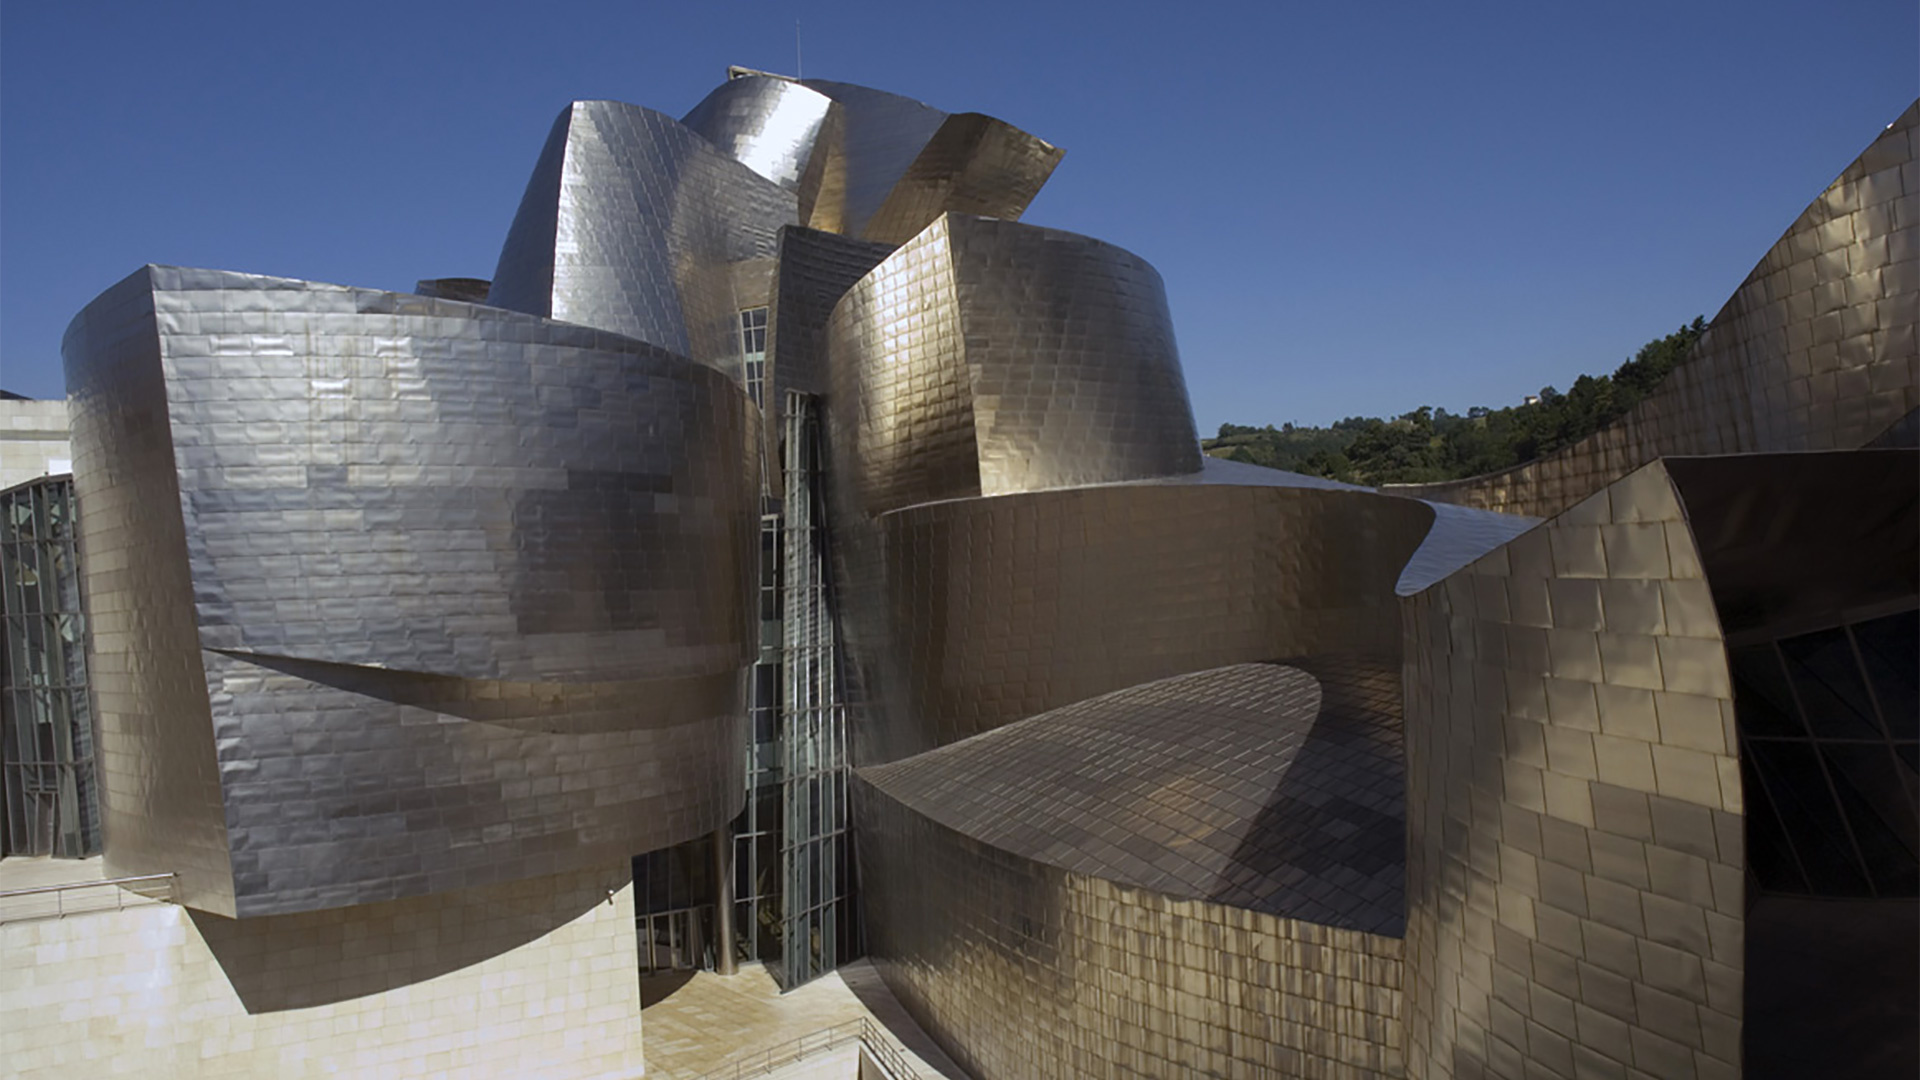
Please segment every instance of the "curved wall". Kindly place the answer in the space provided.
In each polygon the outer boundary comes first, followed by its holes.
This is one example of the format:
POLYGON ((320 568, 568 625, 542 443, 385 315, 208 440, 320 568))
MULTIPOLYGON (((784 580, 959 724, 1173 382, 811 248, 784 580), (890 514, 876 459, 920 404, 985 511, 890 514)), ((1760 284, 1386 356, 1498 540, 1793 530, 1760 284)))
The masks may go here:
POLYGON ((752 658, 751 579, 757 520, 753 409, 723 375, 629 338, 464 303, 214 271, 147 268, 111 290, 78 316, 64 346, 72 398, 87 598, 94 626, 111 866, 118 872, 180 871, 190 905, 231 915, 282 913, 461 888, 619 859, 709 831, 739 808, 740 672, 752 658))
POLYGON ((944 213, 953 212, 1017 221, 1064 156, 1060 149, 1003 121, 974 112, 947 116, 860 233, 865 240, 898 244, 907 242, 944 213))
POLYGON ((866 765, 895 760, 1073 702, 1140 682, 1226 664, 1330 652, 1397 656, 1399 632, 1394 582, 1432 523, 1432 512, 1420 503, 1362 493, 1299 488, 1177 483, 1118 485, 931 503, 882 516, 871 559, 850 560, 843 578, 843 638, 859 685, 878 711, 856 713, 856 761, 866 765))
POLYGON ((1110 245, 1063 232, 949 213, 857 281, 835 308, 828 331, 830 434, 837 474, 866 513, 875 513, 937 499, 1010 493, 1199 472, 1201 459, 1161 280, 1143 260, 1110 245))
POLYGON ((1520 514, 1551 516, 1655 458, 1673 455, 1848 449, 1864 446, 1920 406, 1920 225, 1906 208, 1920 198, 1920 105, 1918 101, 1889 126, 1791 226, 1718 313, 1688 361, 1674 370, 1648 399, 1598 433, 1543 459, 1499 473, 1441 484, 1396 486, 1386 490, 1520 514))
POLYGON ((1256 1075, 1382 1077, 1401 1075, 1400 877, 1404 847, 1399 797, 1397 680, 1390 664, 1325 659, 1296 666, 1243 664, 1128 688, 891 765, 859 770, 853 782, 869 955, 898 998, 957 1061, 978 1077, 1256 1075))
POLYGON ((607 100, 572 103, 559 117, 540 156, 502 251, 487 301, 492 305, 620 333, 710 365, 726 366, 740 354, 738 310, 765 305, 764 268, 760 288, 737 289, 738 264, 760 262, 770 269, 780 226, 797 222, 796 196, 732 158, 686 126, 652 110, 607 100))
POLYGON ((759 175, 801 198, 800 220, 806 220, 811 204, 808 187, 817 189, 821 163, 816 163, 816 144, 834 106, 832 99, 795 81, 765 76, 734 77, 717 87, 681 119, 680 123, 759 175))
POLYGON ((1727 659, 1699 551, 1664 463, 1640 469, 1406 601, 1405 667, 1408 790, 1407 1065, 1412 1078, 1559 1075, 1738 1076, 1743 1015, 1745 815, 1727 659))

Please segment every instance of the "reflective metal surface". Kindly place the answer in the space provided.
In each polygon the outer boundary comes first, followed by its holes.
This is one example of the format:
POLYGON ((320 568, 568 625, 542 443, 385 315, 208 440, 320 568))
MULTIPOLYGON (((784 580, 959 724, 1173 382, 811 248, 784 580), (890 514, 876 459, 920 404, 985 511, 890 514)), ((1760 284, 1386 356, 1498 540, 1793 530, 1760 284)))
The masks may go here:
POLYGON ((1063 151, 998 119, 974 113, 948 115, 859 234, 865 239, 895 244, 906 243, 947 211, 1016 221, 1044 184, 1063 155, 1063 151))
POLYGON ((1291 666, 1240 665, 1152 683, 1052 712, 922 756, 855 773, 861 868, 873 961, 917 1020, 974 1076, 1401 1076, 1399 886, 1403 848, 1398 761, 1398 689, 1392 666, 1348 659, 1291 666))
POLYGON ((874 268, 835 307, 827 336, 832 369, 830 417, 836 476, 866 514, 937 499, 1000 494, 1199 472, 1201 459, 1161 280, 1143 260, 1110 245, 1059 231, 949 213, 874 268))
POLYGON ((1665 464, 1643 467, 1407 601, 1405 658, 1408 794, 1407 1061, 1414 1077, 1564 1075, 1738 1076, 1742 1017, 1745 812, 1725 649, 1696 541, 1665 464))
POLYGON ((810 220, 827 163, 826 146, 831 145, 830 123, 838 123, 838 112, 832 99, 793 80, 759 75, 729 78, 684 116, 680 122, 759 175, 796 195, 800 222, 810 220))
POLYGON ((1803 212, 1718 313, 1690 359, 1672 372, 1650 397, 1600 432, 1545 458, 1504 472, 1443 484, 1394 487, 1392 491, 1520 514, 1553 515, 1647 462, 1668 455, 1849 449, 1864 446, 1920 407, 1920 249, 1911 208, 1920 197, 1920 101, 1909 107, 1803 212))
POLYGON ((489 304, 621 333, 706 364, 725 367, 740 355, 737 312, 764 304, 778 228, 797 222, 796 196, 715 148, 694 131, 661 113, 616 101, 584 101, 571 104, 557 119, 506 239, 489 295, 489 304))
POLYGON ((1679 453, 1910 445, 1917 401, 1915 204, 1920 109, 1910 109, 1804 215, 1716 319, 1697 356, 1621 422, 1543 463, 1450 486, 1376 490, 1201 458, 1160 276, 1110 244, 1014 222, 1059 160, 1058 149, 998 121, 844 84, 743 73, 678 121, 630 104, 575 102, 553 127, 490 282, 430 278, 412 296, 213 271, 148 267, 107 291, 76 318, 65 342, 110 873, 177 873, 188 906, 260 924, 232 940, 275 939, 319 910, 592 874, 639 854, 651 967, 699 964, 702 903, 741 917, 741 954, 781 958, 789 987, 853 954, 861 908, 878 969, 949 1051, 979 1076, 1736 1077, 1742 1065, 1747 900, 1770 887, 1894 899, 1920 888, 1920 833, 1885 821, 1920 798, 1920 690, 1896 662, 1916 623, 1911 450, 1687 461, 1679 453))
POLYGON ((148 267, 106 293, 76 319, 65 342, 95 657, 111 864, 116 870, 179 870, 187 904, 233 916, 288 912, 440 891, 605 862, 714 830, 740 808, 741 671, 752 658, 751 579, 757 520, 753 408, 723 375, 633 339, 470 304, 223 272, 148 267))
POLYGON ((1432 512, 1417 502, 1349 492, 1211 484, 1117 485, 922 504, 881 517, 875 555, 840 578, 844 638, 863 697, 855 717, 856 763, 876 764, 941 746, 1026 717, 1143 681, 1229 664, 1321 653, 1397 655, 1400 630, 1394 583, 1432 521, 1432 512))
POLYGON ((818 195, 804 225, 854 237, 895 244, 904 243, 949 210, 1017 219, 1050 175, 1064 152, 997 119, 971 113, 950 115, 902 96, 843 83, 807 79, 802 85, 832 99, 837 105, 835 121, 823 127, 822 141, 829 150, 818 195))
POLYGON ((1067 870, 1184 899, 1207 900, 1331 926, 1399 936, 1403 919, 1404 820, 1398 664, 1364 657, 1319 657, 1278 664, 1242 664, 1158 680, 1065 706, 905 760, 859 770, 863 781, 902 806, 983 844, 1067 870))

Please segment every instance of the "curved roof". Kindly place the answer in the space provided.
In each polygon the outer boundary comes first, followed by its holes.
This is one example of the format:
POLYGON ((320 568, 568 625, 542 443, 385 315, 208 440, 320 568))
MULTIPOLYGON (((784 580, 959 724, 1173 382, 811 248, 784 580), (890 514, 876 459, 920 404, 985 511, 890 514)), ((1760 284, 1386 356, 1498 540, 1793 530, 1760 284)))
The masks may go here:
POLYGON ((1282 664, 1240 664, 1151 682, 1070 705, 898 762, 859 770, 857 775, 884 796, 974 840, 1053 867, 1184 898, 1210 901, 1337 927, 1398 936, 1404 924, 1404 789, 1398 665, 1382 659, 1319 657, 1282 664))

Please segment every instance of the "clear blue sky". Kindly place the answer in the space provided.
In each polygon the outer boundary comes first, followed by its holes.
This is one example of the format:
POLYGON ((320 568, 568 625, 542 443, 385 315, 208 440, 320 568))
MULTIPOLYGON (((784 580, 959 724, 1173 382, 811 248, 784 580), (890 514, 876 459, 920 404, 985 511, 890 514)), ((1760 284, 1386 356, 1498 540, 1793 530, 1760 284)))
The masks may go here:
POLYGON ((723 78, 728 63, 792 72, 797 15, 807 75, 888 88, 948 110, 992 113, 1063 146, 1067 155, 1025 220, 1097 236, 1141 254, 1165 276, 1199 423, 1325 423, 1345 415, 1511 403, 1529 391, 1614 367, 1641 343, 1721 304, 1802 208, 1920 92, 1920 6, 1913 0, 1757 0, 1379 4, 967 3, 387 3, 6 2, 0 8, 0 386, 34 396, 60 396, 59 340, 70 317, 97 293, 146 262, 224 268, 407 291, 418 277, 487 276, 552 118, 572 98, 618 98, 680 115, 723 78))

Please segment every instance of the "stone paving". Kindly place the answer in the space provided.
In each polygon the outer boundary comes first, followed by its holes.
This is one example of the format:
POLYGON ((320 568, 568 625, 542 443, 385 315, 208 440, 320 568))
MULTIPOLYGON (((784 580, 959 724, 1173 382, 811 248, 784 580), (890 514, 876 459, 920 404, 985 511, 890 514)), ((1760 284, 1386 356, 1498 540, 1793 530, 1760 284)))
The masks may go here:
POLYGON ((964 1074, 905 1013, 867 961, 857 961, 782 996, 772 976, 761 965, 745 965, 736 976, 722 977, 709 972, 643 981, 643 1039, 648 1075, 663 1080, 695 1080, 809 1034, 864 1016, 883 1029, 923 1080, 968 1080, 964 1074))

